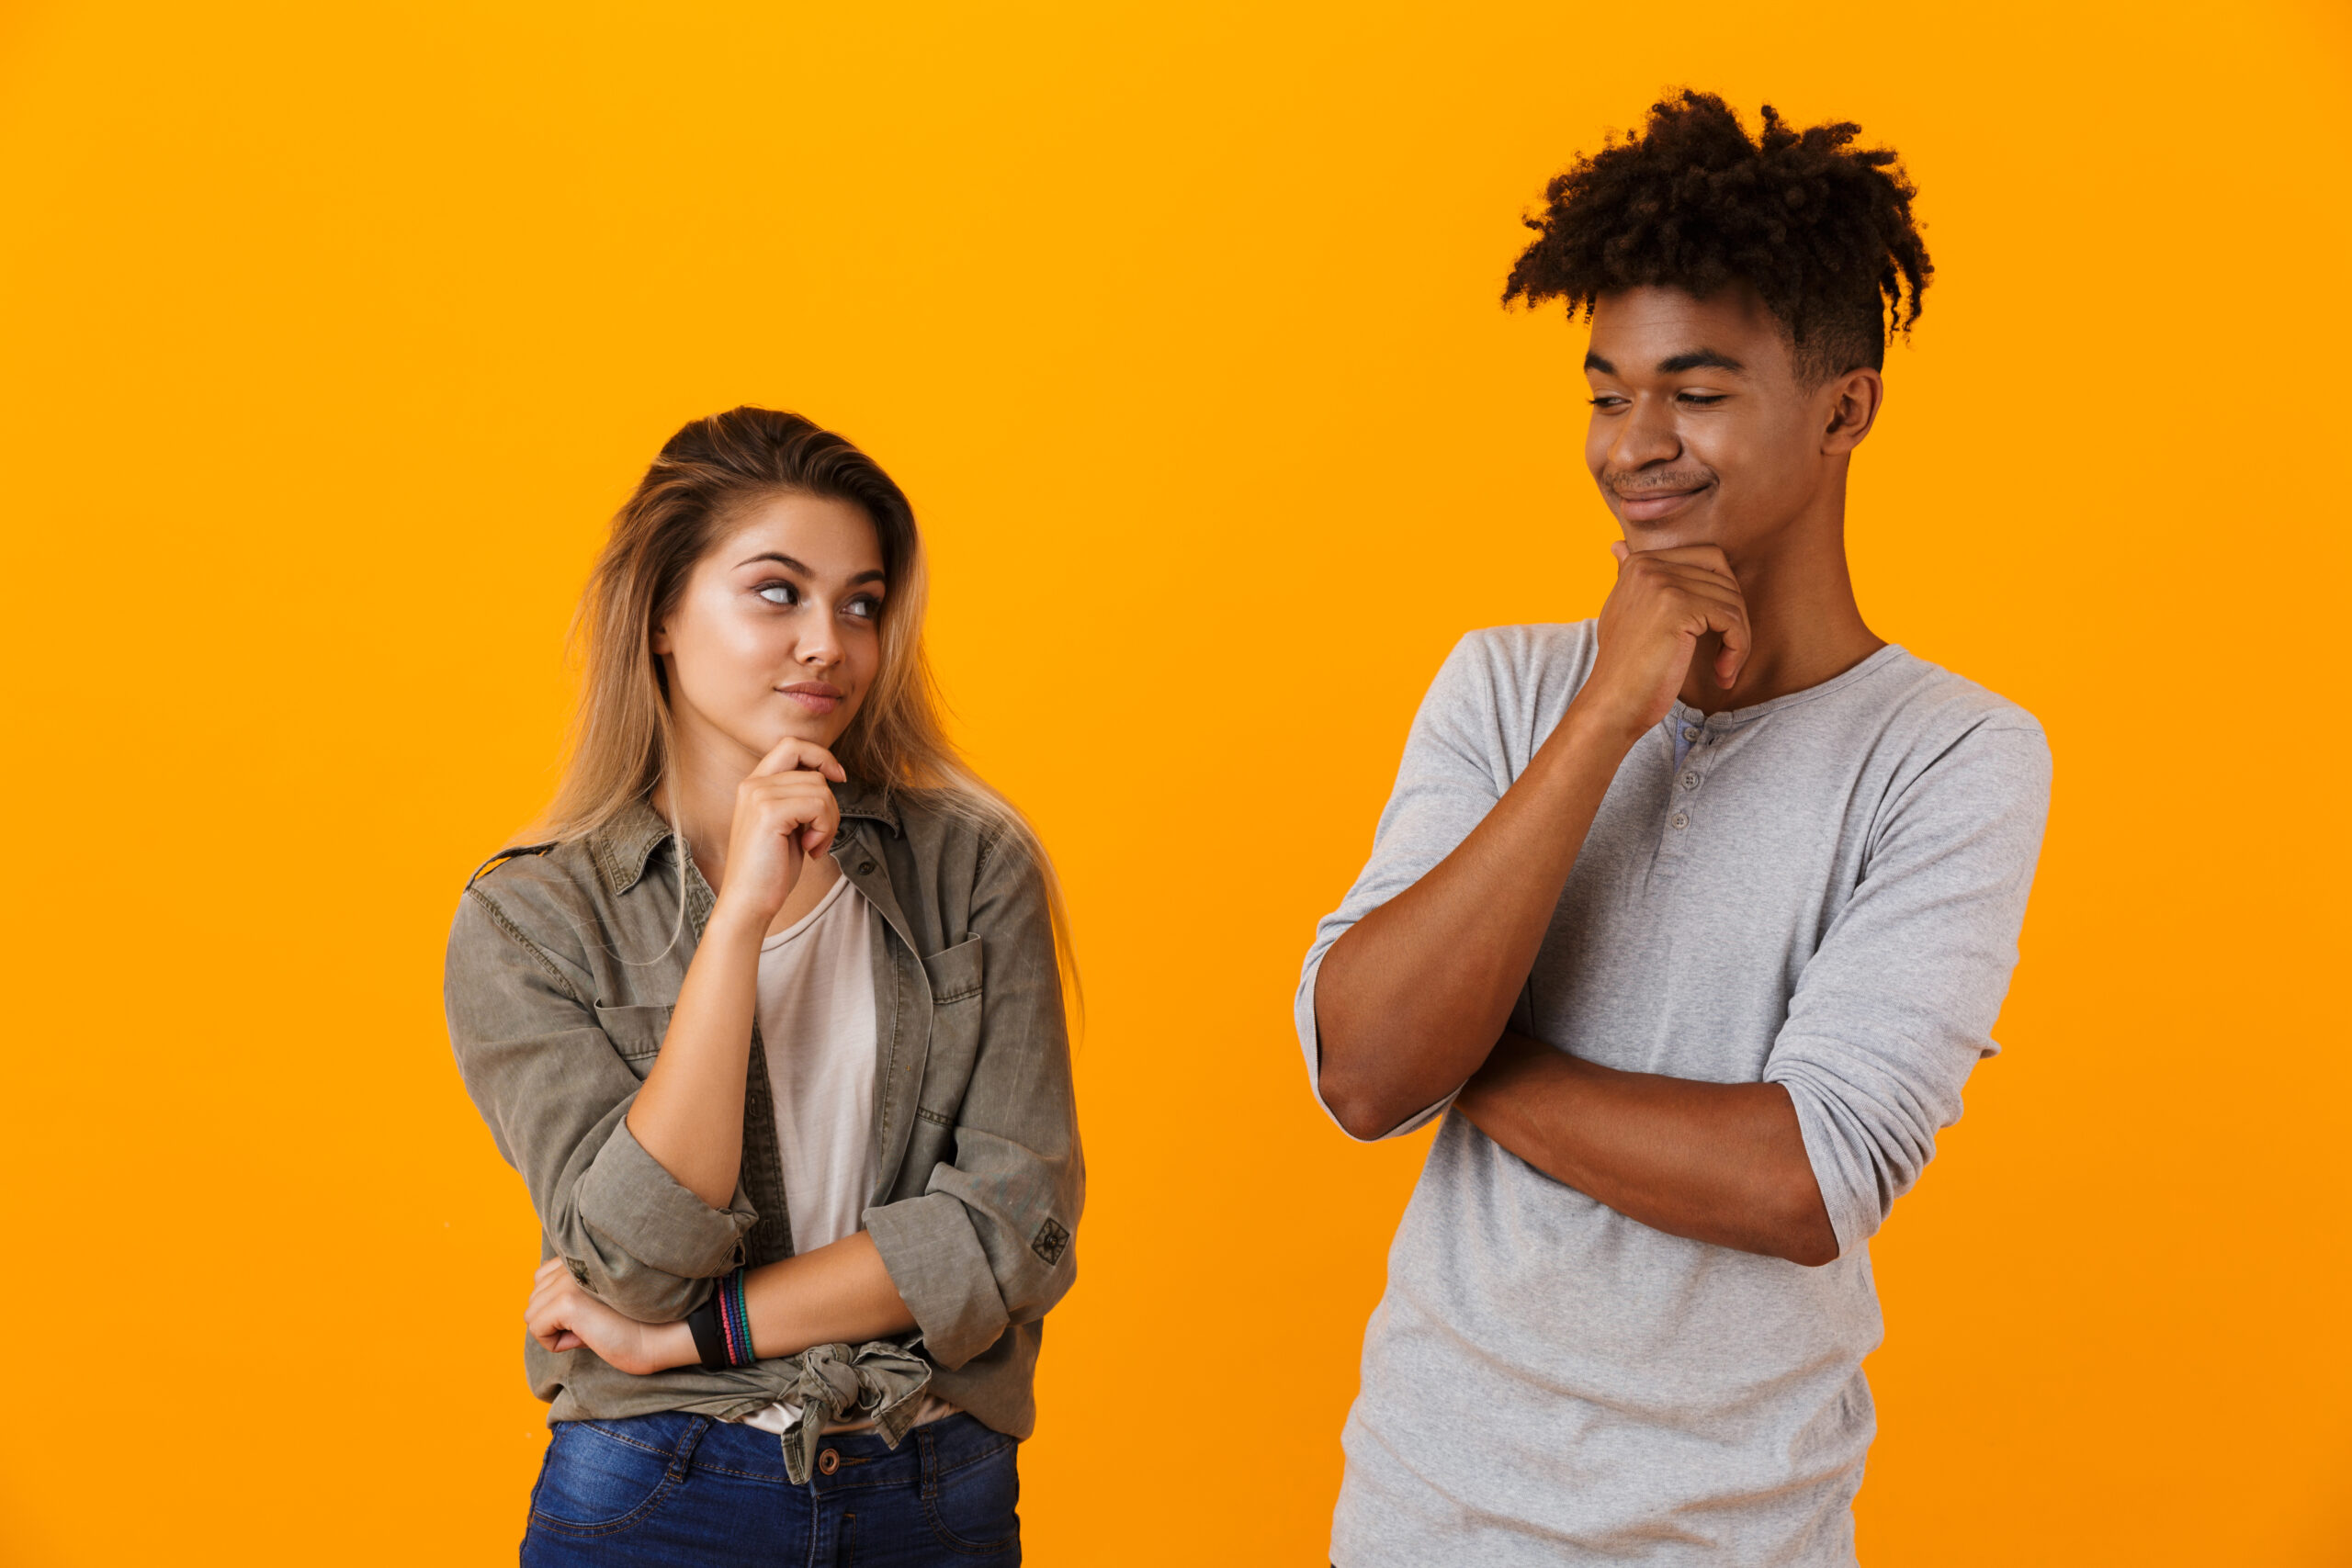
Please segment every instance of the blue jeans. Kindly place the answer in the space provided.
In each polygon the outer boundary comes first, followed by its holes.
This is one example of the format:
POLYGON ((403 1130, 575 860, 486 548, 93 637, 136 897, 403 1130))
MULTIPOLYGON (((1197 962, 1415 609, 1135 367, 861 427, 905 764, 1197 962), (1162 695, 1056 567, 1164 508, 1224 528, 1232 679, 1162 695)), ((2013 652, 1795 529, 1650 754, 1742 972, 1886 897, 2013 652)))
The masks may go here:
POLYGON ((1016 1442, 962 1413, 914 1428, 892 1452, 870 1431, 828 1438, 805 1486, 788 1482, 778 1437, 752 1427, 680 1413, 556 1425, 535 1490, 520 1558, 525 1568, 588 1565, 801 1568, 1011 1568, 1020 1562, 1016 1442))

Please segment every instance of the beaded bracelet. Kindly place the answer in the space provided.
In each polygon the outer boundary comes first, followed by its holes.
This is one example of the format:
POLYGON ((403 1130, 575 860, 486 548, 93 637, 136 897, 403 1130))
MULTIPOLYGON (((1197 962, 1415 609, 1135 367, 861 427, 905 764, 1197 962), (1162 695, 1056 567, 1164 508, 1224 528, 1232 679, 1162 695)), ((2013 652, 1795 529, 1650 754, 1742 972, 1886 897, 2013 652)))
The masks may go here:
POLYGON ((714 1371, 752 1364, 756 1359, 752 1345, 744 1285, 744 1270, 740 1268, 718 1280, 709 1299, 686 1319, 702 1368, 714 1371))
POLYGON ((745 1287, 745 1270, 740 1268, 722 1280, 717 1294, 721 1298, 721 1317, 730 1365, 742 1366, 752 1364, 757 1359, 753 1348, 745 1287))

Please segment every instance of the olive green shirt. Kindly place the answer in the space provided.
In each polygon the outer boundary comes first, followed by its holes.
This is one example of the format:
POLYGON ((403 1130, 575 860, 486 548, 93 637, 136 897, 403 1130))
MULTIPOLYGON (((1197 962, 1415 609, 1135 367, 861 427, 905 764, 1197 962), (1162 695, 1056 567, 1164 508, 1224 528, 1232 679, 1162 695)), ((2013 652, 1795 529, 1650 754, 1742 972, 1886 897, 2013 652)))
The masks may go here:
MULTIPOLYGON (((876 1007, 876 1190, 863 1220, 918 1327, 900 1346, 828 1347, 719 1372, 689 1367, 640 1377, 616 1371, 586 1348, 554 1353, 526 1338, 526 1373, 555 1422, 684 1410, 736 1418, 779 1400, 847 1407, 893 1405, 884 1429, 895 1438, 922 1385, 1001 1432, 1024 1438, 1035 1427, 1033 1382, 1045 1314, 1071 1286, 1084 1182, 1050 909, 1038 869, 1012 840, 909 796, 837 784, 843 822, 831 852, 873 911, 876 1007)), ((681 1320, 739 1263, 755 1267, 792 1254, 764 1048, 754 1030, 748 1067, 741 1184, 727 1208, 708 1207, 637 1144, 626 1116, 657 1054, 714 896, 662 818, 640 804, 587 840, 513 852, 473 878, 461 898, 449 942, 445 995, 451 1038, 466 1085, 504 1157, 525 1179, 543 1230, 543 1258, 560 1255, 587 1290, 641 1321, 681 1320)))

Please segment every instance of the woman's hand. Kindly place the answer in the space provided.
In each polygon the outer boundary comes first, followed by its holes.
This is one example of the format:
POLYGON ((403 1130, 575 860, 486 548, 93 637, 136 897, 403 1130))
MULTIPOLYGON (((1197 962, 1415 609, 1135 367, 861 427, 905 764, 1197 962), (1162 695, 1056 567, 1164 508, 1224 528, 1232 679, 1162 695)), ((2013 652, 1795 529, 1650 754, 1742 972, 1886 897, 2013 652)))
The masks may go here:
POLYGON ((587 1292, 573 1278, 564 1259, 555 1257, 537 1270, 525 1317, 531 1336, 549 1351, 566 1351, 585 1347, 620 1371, 641 1375, 697 1361, 690 1331, 684 1323, 649 1325, 626 1316, 587 1292))
POLYGON ((788 738, 768 753, 739 787, 718 903, 758 923, 763 931, 790 897, 808 855, 821 853, 831 842, 839 826, 839 809, 828 782, 845 782, 846 772, 827 750, 812 742, 788 738))

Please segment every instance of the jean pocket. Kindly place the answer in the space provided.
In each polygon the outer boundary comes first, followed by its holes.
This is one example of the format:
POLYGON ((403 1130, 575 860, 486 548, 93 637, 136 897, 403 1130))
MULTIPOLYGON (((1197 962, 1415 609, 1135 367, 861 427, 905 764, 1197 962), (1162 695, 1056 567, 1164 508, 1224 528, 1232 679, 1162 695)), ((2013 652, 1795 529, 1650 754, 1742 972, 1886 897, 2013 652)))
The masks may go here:
POLYGON ((1009 1437, 977 1457, 964 1457, 951 1468, 933 1470, 925 1476, 924 1503, 928 1522, 940 1543, 952 1552, 977 1557, 1003 1556, 1017 1561, 1019 1550, 1017 1444, 1009 1437))
POLYGON ((530 1502, 531 1525, 571 1536, 607 1536, 629 1529, 651 1515, 670 1491, 671 1453, 595 1422, 558 1423, 530 1502))

